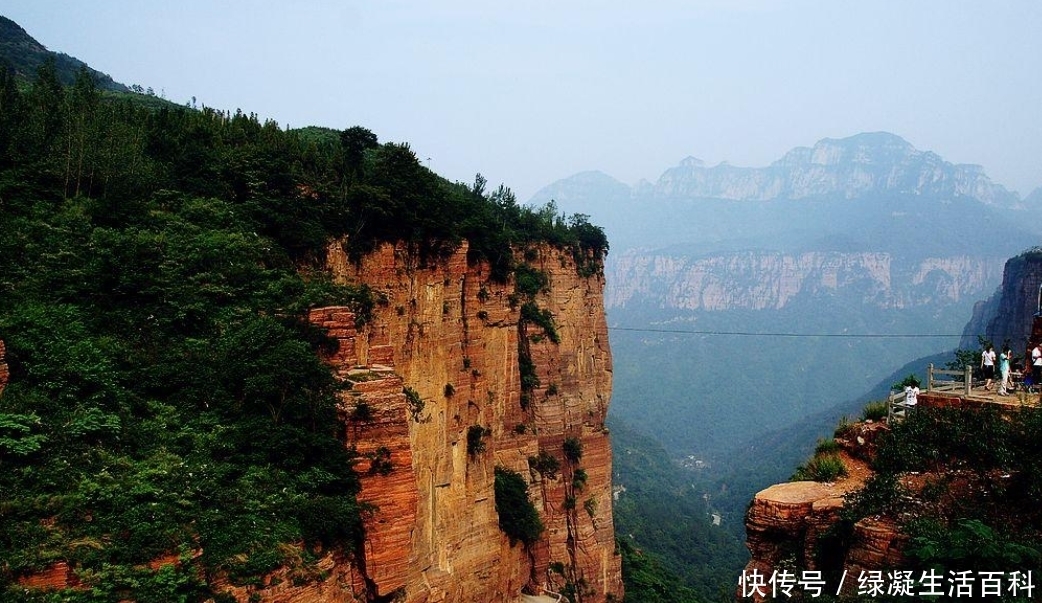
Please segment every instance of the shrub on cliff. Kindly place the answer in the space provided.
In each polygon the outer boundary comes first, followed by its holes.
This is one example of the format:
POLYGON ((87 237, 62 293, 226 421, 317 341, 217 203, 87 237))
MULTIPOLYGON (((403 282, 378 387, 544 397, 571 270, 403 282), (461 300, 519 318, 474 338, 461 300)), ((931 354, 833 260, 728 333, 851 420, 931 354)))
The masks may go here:
POLYGON ((1017 541, 977 519, 962 519, 946 524, 931 518, 922 518, 910 523, 905 529, 911 537, 904 554, 922 566, 939 568, 952 571, 993 571, 998 568, 1005 572, 1037 570, 1038 564, 1042 559, 1038 546, 1028 546, 1017 541))
POLYGON ((564 440, 562 447, 565 458, 572 463, 577 463, 581 460, 583 452, 582 442, 579 438, 573 437, 569 437, 564 440))
POLYGON ((478 425, 470 425, 467 430, 467 452, 469 456, 475 456, 482 453, 486 450, 485 438, 492 433, 491 429, 478 425))
POLYGON ((836 453, 821 453, 815 455, 806 463, 798 468, 792 477, 791 481, 800 481, 805 480, 821 482, 830 482, 847 475, 847 470, 841 458, 836 453))
POLYGON ((922 471, 940 468, 967 468, 980 473, 995 469, 1012 469, 1021 465, 1019 458, 1038 457, 1037 442, 1031 442, 1038 421, 1038 412, 1026 409, 1012 417, 1003 416, 994 405, 983 408, 919 408, 905 420, 893 426, 891 432, 882 438, 873 468, 885 472, 922 471))
POLYGON ((536 542, 544 530, 544 526, 534 505, 528 497, 527 484, 523 476, 518 473, 502 467, 496 467, 494 484, 495 498, 495 506, 499 519, 499 527, 508 537, 512 545, 520 541, 527 546, 536 542))
POLYGON ((888 402, 885 400, 869 402, 863 409, 861 419, 863 421, 881 421, 887 417, 888 409, 888 402))

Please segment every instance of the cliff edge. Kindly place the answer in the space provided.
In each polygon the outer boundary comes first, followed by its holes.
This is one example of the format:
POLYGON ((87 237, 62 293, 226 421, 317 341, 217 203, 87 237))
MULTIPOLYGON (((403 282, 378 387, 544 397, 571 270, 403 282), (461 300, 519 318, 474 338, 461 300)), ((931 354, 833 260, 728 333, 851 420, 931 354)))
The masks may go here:
POLYGON ((822 468, 828 455, 843 462, 847 475, 832 482, 792 482, 773 486, 756 494, 746 517, 751 560, 738 580, 737 600, 788 599, 794 591, 815 598, 823 593, 842 598, 932 596, 938 600, 983 599, 994 595, 998 584, 1014 600, 1027 600, 1032 594, 1027 586, 1042 557, 1042 516, 1034 502, 1042 488, 1042 473, 1038 469, 1037 433, 1042 424, 1037 394, 1012 396, 996 399, 986 395, 964 396, 931 390, 920 394, 918 406, 892 424, 869 422, 841 425, 834 440, 819 445, 811 464, 822 468))
POLYGON ((622 598, 621 561, 615 553, 611 501, 611 451, 605 420, 611 391, 612 367, 603 302, 603 276, 580 277, 573 256, 544 245, 528 251, 525 260, 548 281, 531 302, 553 317, 552 335, 526 318, 513 283, 496 283, 482 264, 468 265, 466 244, 443 260, 424 265, 401 247, 386 245, 354 263, 336 242, 328 248, 327 264, 339 281, 370 286, 378 299, 372 318, 359 327, 351 310, 337 306, 312 310, 310 320, 337 341, 327 360, 351 387, 341 394, 348 439, 363 460, 356 469, 363 478, 359 500, 374 506, 365 520, 365 542, 350 589, 375 601, 392 595, 403 601, 516 601, 523 590, 575 593, 578 600, 596 602, 622 598), (546 529, 534 545, 513 544, 499 528, 493 484, 497 466, 523 474, 546 529), (556 460, 556 472, 537 461, 550 455, 556 460))

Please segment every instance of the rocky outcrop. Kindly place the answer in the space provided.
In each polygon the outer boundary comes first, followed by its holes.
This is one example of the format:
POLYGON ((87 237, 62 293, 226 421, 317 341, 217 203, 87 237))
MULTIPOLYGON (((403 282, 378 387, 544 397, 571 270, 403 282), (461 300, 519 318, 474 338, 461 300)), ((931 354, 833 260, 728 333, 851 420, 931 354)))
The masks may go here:
POLYGON ((747 574, 756 568, 761 574, 768 575, 787 560, 796 560, 800 566, 813 569, 815 565, 814 543, 822 527, 826 528, 834 522, 842 505, 842 496, 847 492, 847 488, 810 481, 801 481, 774 485, 757 493, 746 515, 747 535, 746 543, 751 553, 751 559, 746 569, 747 574))
POLYGON ((861 134, 842 139, 822 139, 811 148, 797 147, 766 168, 743 168, 724 163, 710 168, 696 158, 689 158, 664 173, 653 188, 656 196, 678 198, 712 198, 742 200, 798 199, 829 196, 852 198, 865 195, 891 193, 921 195, 961 196, 977 198, 985 204, 1006 207, 1018 206, 1020 201, 1017 195, 990 181, 979 165, 953 165, 932 152, 919 151, 900 137, 883 132, 861 134))
POLYGON ((351 589, 374 601, 393 595, 406 602, 465 601, 517 601, 522 589, 577 590, 587 602, 622 597, 620 558, 615 554, 612 522, 610 442, 604 424, 611 388, 611 358, 602 303, 603 277, 579 277, 571 255, 543 247, 529 252, 529 263, 549 277, 549 286, 533 300, 555 318, 557 344, 539 327, 523 320, 512 285, 493 282, 484 266, 467 264, 465 245, 445 260, 424 265, 404 250, 387 245, 354 264, 337 245, 331 245, 327 262, 338 280, 371 286, 378 300, 372 319, 360 326, 348 308, 322 308, 311 312, 311 320, 338 342, 328 359, 340 376, 353 384, 341 399, 349 440, 360 454, 361 500, 374 506, 365 522, 366 536, 351 589), (530 495, 547 527, 540 541, 530 548, 511 543, 498 526, 494 492, 494 470, 498 465, 529 477, 530 495), (530 470, 529 460, 542 452, 555 456, 562 468, 554 477, 530 470), (536 380, 528 379, 523 390, 519 357, 529 358, 536 380), (581 458, 573 462, 564 455, 564 441, 580 442, 581 458), (585 483, 576 487, 578 470, 585 472, 585 483))
POLYGON ((611 309, 638 302, 656 307, 697 311, 750 310, 779 310, 812 296, 827 296, 841 293, 862 304, 883 309, 897 309, 973 299, 985 293, 985 287, 997 280, 1000 262, 991 258, 961 256, 924 258, 908 268, 885 252, 845 253, 820 251, 795 254, 751 251, 697 256, 635 250, 624 253, 609 265, 609 279, 613 284, 606 293, 606 306, 611 309))
MULTIPOLYGON (((897 567, 902 560, 901 553, 906 537, 899 532, 896 522, 887 517, 867 517, 855 523, 846 549, 823 553, 821 547, 840 518, 846 495, 860 489, 871 474, 866 463, 874 454, 877 439, 886 429, 885 424, 869 423, 848 425, 843 435, 835 439, 842 447, 841 457, 848 472, 847 476, 832 483, 800 481, 774 485, 756 494, 746 515, 746 544, 751 556, 742 576, 747 578, 755 574, 769 578, 774 572, 795 567, 805 570, 845 570, 851 581, 843 583, 845 593, 852 594, 856 589, 856 577, 865 572, 897 567), (822 562, 831 566, 822 568, 822 562)), ((757 590, 740 584, 735 596, 740 600, 762 601, 772 598, 770 588, 757 590)), ((835 592, 839 585, 830 583, 831 591, 835 592)))
MULTIPOLYGON (((795 566, 805 570, 823 570, 819 563, 819 544, 839 520, 846 493, 857 489, 863 484, 858 480, 848 480, 830 484, 802 481, 775 485, 757 493, 746 516, 747 536, 746 543, 752 557, 744 569, 744 576, 760 575, 768 578, 777 571, 795 566)), ((870 517, 858 521, 854 526, 849 548, 842 552, 841 567, 852 580, 847 586, 857 586, 853 580, 863 572, 899 567, 905 537, 901 535, 895 522, 887 518, 870 517)), ((763 601, 772 597, 763 596, 751 589, 744 590, 740 587, 737 594, 739 600, 763 601)), ((830 585, 832 592, 840 585, 830 585)))

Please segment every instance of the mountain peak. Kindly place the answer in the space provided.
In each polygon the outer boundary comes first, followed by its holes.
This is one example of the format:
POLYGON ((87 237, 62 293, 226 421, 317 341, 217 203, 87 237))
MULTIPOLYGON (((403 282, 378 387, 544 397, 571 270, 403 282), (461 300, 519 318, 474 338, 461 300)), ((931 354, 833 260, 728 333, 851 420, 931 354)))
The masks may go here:
POLYGON ((592 170, 578 173, 550 184, 539 190, 529 199, 528 203, 538 205, 554 200, 562 210, 569 211, 572 207, 572 203, 576 198, 581 197, 590 191, 596 191, 596 197, 605 202, 629 197, 631 188, 601 171, 592 170))
POLYGON ((702 160, 693 156, 688 156, 680 162, 680 165, 684 167, 705 167, 705 162, 702 160))
POLYGON ((15 22, 7 18, 0 15, 0 47, 21 47, 32 52, 47 52, 46 48, 34 39, 19 25, 15 22))
POLYGON ((863 133, 840 139, 826 138, 819 140, 812 148, 798 147, 790 151, 773 165, 791 166, 807 163, 818 165, 838 165, 846 162, 860 164, 884 164, 899 160, 919 153, 912 145, 899 136, 886 132, 863 133))
POLYGON ((1019 205, 1019 196, 990 181, 980 166, 951 164, 932 152, 918 150, 900 136, 886 132, 869 132, 838 139, 824 138, 810 147, 796 147, 766 168, 742 168, 723 163, 711 168, 689 157, 663 174, 655 186, 657 196, 677 198, 713 198, 739 200, 797 199, 815 197, 855 198, 871 194, 907 194, 946 198, 971 197, 989 205, 1012 207, 1019 205))
POLYGON ((895 134, 883 131, 871 132, 860 133, 841 139, 837 139, 825 138, 817 144, 831 142, 848 146, 869 146, 880 147, 887 146, 892 147, 913 148, 911 144, 901 137, 895 134))

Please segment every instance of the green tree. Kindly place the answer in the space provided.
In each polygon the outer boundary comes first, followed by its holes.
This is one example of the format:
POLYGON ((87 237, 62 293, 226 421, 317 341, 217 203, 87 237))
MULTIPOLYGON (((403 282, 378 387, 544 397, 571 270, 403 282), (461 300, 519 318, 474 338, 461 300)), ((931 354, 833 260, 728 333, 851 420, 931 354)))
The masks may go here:
POLYGON ((495 506, 499 519, 499 527, 509 538, 512 545, 519 541, 528 546, 536 542, 544 530, 544 526, 535 507, 528 496, 526 483, 523 477, 518 473, 502 467, 496 467, 494 484, 495 496, 495 506))

